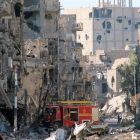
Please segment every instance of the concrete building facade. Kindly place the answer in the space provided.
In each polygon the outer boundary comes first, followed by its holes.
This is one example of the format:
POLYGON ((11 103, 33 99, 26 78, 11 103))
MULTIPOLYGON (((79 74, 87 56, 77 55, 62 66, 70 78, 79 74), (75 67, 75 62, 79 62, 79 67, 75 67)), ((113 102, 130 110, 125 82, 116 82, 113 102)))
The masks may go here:
POLYGON ((95 54, 96 50, 100 49, 107 50, 112 50, 116 49, 118 50, 122 50, 126 44, 136 44, 138 39, 138 34, 137 32, 140 19, 138 11, 139 9, 132 6, 132 0, 127 3, 128 1, 124 0, 118 1, 114 0, 114 1, 113 5, 109 0, 108 1, 104 0, 100 3, 101 1, 99 0, 99 7, 87 8, 67 9, 63 11, 63 14, 75 14, 76 16, 76 21, 80 23, 80 22, 83 23, 83 31, 79 32, 77 32, 77 40, 78 42, 82 42, 84 46, 83 53, 84 55, 88 55, 95 54), (128 3, 130 7, 125 7, 127 6, 128 3))
POLYGON ((93 83, 94 89, 93 89, 95 97, 94 100, 96 100, 101 109, 104 106, 108 99, 109 99, 116 96, 121 94, 121 86, 120 81, 121 83, 122 78, 118 72, 116 68, 125 62, 127 63, 128 62, 132 52, 134 51, 130 50, 118 50, 106 51, 106 52, 103 50, 97 50, 95 55, 93 56, 89 56, 89 62, 86 66, 86 70, 88 74, 92 75, 93 79, 93 83))
POLYGON ((33 0, 29 1, 25 0, 24 3, 24 17, 26 21, 26 25, 24 30, 24 34, 25 38, 34 38, 38 37, 47 38, 57 38, 58 36, 58 21, 60 14, 60 5, 59 0, 33 0))
POLYGON ((60 25, 60 73, 61 91, 61 99, 66 100, 93 100, 94 95, 93 94, 93 81, 92 76, 86 73, 86 67, 85 69, 86 62, 90 61, 89 60, 88 57, 82 55, 83 44, 81 43, 76 42, 76 32, 82 29, 82 24, 77 24, 76 21, 76 16, 74 15, 62 15, 59 21, 60 25))

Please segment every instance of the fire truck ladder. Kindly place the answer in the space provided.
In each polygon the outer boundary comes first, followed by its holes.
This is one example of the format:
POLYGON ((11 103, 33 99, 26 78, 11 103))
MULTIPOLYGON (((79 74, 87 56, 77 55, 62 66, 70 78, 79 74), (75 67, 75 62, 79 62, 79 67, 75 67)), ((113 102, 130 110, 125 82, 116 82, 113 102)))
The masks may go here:
POLYGON ((91 101, 58 101, 58 103, 63 104, 93 104, 93 102, 91 101))

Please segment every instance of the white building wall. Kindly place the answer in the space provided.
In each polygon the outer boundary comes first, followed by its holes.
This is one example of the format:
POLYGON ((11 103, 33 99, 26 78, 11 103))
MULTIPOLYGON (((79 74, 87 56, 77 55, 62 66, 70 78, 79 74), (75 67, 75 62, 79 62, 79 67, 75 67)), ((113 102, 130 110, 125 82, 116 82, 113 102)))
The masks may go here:
POLYGON ((76 22, 78 23, 82 22, 80 23, 83 23, 83 31, 77 31, 77 38, 76 38, 77 40, 75 41, 80 42, 82 43, 84 48, 82 52, 85 55, 91 55, 89 54, 93 52, 92 41, 93 43, 92 28, 92 20, 93 19, 89 18, 89 13, 92 12, 92 8, 79 8, 77 9, 67 9, 63 11, 63 14, 76 14, 76 22), (87 41, 86 39, 86 33, 88 37, 87 41))
POLYGON ((129 7, 123 7, 125 8, 119 7, 106 7, 102 8, 96 7, 92 7, 94 8, 83 8, 71 9, 67 9, 63 11, 63 14, 76 14, 76 22, 82 22, 84 27, 82 31, 77 32, 77 41, 82 43, 84 45, 83 54, 86 55, 92 54, 96 52, 96 50, 101 49, 107 50, 118 49, 124 49, 125 45, 128 44, 136 44, 138 39, 138 31, 137 24, 140 24, 140 17, 138 11, 139 8, 129 7), (95 10, 99 10, 99 17, 94 16, 95 14, 95 10), (108 8, 111 12, 111 17, 106 17, 109 15, 107 11, 108 8), (103 9, 106 15, 102 17, 102 10, 100 9, 103 9), (93 19, 88 17, 90 16, 88 15, 92 12, 93 19), (89 37, 87 41, 85 37, 86 33, 89 37), (110 27, 107 27, 107 22, 110 27), (123 20, 120 23, 119 20, 123 20), (103 27, 103 24, 105 24, 105 27, 103 27))
POLYGON ((137 24, 139 24, 140 18, 138 11, 139 8, 132 8, 124 7, 126 8, 116 7, 118 8, 110 7, 106 8, 93 8, 93 17, 94 15, 93 22, 93 42, 94 54, 97 49, 111 50, 114 49, 124 49, 125 45, 128 44, 134 44, 136 43, 138 38, 138 34, 137 32, 138 28, 137 24), (109 16, 109 14, 105 14, 101 13, 100 12, 105 12, 101 10, 105 10, 106 13, 108 9, 109 10, 111 11, 111 17, 107 17, 106 19, 106 15, 109 16), (96 10, 99 10, 99 15, 96 14, 96 10))

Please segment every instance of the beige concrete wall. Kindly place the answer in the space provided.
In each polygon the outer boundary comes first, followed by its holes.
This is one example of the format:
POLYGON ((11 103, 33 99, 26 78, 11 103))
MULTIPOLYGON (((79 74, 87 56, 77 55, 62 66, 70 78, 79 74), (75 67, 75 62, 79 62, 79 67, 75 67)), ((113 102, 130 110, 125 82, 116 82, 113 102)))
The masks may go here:
POLYGON ((120 85, 121 81, 121 77, 119 73, 117 71, 117 67, 121 65, 121 64, 128 63, 129 62, 129 58, 120 58, 122 59, 117 59, 114 63, 111 69, 109 70, 107 70, 107 81, 109 89, 109 92, 112 93, 120 93, 121 91, 121 83, 120 85), (114 76, 114 81, 112 84, 112 79, 114 76))
POLYGON ((83 31, 77 31, 76 36, 77 34, 76 39, 77 40, 75 41, 80 42, 83 44, 84 49, 82 51, 83 54, 86 55, 90 55, 90 52, 93 52, 92 41, 93 36, 92 35, 92 19, 89 19, 89 13, 92 12, 92 8, 78 8, 76 9, 67 9, 63 11, 63 14, 76 14, 76 23, 81 23, 79 22, 83 23, 83 31), (89 35, 89 39, 87 40, 86 41, 85 37, 86 33, 88 37, 89 35))

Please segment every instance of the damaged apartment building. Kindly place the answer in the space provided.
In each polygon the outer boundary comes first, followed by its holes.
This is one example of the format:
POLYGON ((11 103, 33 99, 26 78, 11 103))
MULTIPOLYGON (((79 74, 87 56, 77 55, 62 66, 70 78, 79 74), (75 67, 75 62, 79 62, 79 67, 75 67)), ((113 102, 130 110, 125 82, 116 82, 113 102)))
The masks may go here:
POLYGON ((42 95, 47 94, 47 103, 49 103, 57 99, 58 99, 58 45, 59 42, 58 37, 58 21, 60 14, 60 4, 58 0, 24 0, 24 43, 26 55, 26 60, 25 64, 26 68, 26 72, 27 76, 25 78, 24 76, 24 81, 28 81, 23 83, 23 88, 27 89, 28 95, 32 97, 37 102, 38 102, 38 98, 40 94, 42 91, 42 95))
MULTIPOLYGON (((23 18, 22 14, 23 4, 20 0, 12 0, 14 1, 8 0, 2 1, 0 0, 0 112, 4 114, 9 120, 12 125, 13 123, 11 119, 15 118, 14 117, 14 113, 13 108, 14 104, 15 90, 16 88, 16 91, 20 90, 22 86, 23 66, 24 55, 23 42, 23 34, 22 32, 23 26, 22 22, 23 18)), ((21 108, 21 104, 19 104, 18 107, 21 108)))
POLYGON ((60 66, 60 77, 61 87, 60 85, 61 98, 64 100, 91 100, 93 96, 93 83, 92 78, 91 76, 86 74, 86 71, 85 66, 87 61, 88 63, 88 57, 82 55, 83 44, 76 42, 76 32, 78 31, 82 31, 83 29, 83 24, 81 23, 76 23, 76 16, 74 15, 61 15, 61 17, 59 21, 60 25, 60 60, 59 58, 60 66))
POLYGON ((22 113, 23 118, 30 118, 25 120, 24 119, 24 124, 30 123, 34 121, 36 116, 39 115, 38 108, 50 103, 55 103, 60 100, 90 100, 93 96, 93 83, 92 76, 86 74, 85 64, 89 61, 87 56, 82 56, 83 44, 76 42, 76 32, 83 30, 83 23, 76 23, 76 16, 74 15, 67 16, 65 15, 60 16, 60 4, 58 0, 26 0, 22 1, 14 0, 12 1, 8 0, 0 1, 0 59, 0 71, 0 93, 1 97, 0 104, 4 105, 6 109, 0 108, 0 110, 5 116, 10 117, 9 120, 13 126, 14 112, 13 110, 15 93, 17 93, 18 109, 18 113, 21 107, 22 113))
POLYGON ((0 108, 0 111, 9 118, 9 120, 13 126, 14 114, 13 108, 14 104, 15 90, 17 94, 18 110, 22 109, 26 115, 26 117, 29 117, 28 121, 31 123, 35 118, 36 116, 38 108, 44 104, 49 103, 51 103, 58 98, 58 46, 59 42, 58 35, 58 21, 60 13, 60 4, 58 0, 20 0, 4 0, 0 1, 0 50, 0 71, 0 94, 1 98, 0 105, 7 107, 5 108, 0 108), (31 113, 27 116, 27 111, 31 113))
POLYGON ((137 33, 138 27, 140 23, 140 17, 138 12, 139 8, 133 6, 133 0, 97 0, 99 3, 99 5, 94 7, 83 8, 67 9, 63 10, 63 14, 76 14, 76 22, 82 22, 84 27, 82 31, 78 31, 76 35, 77 35, 77 40, 78 42, 82 41, 84 47, 83 51, 82 51, 84 55, 91 55, 95 54, 97 49, 106 50, 104 51, 113 50, 124 50, 125 45, 130 44, 136 44, 138 39, 137 33))

